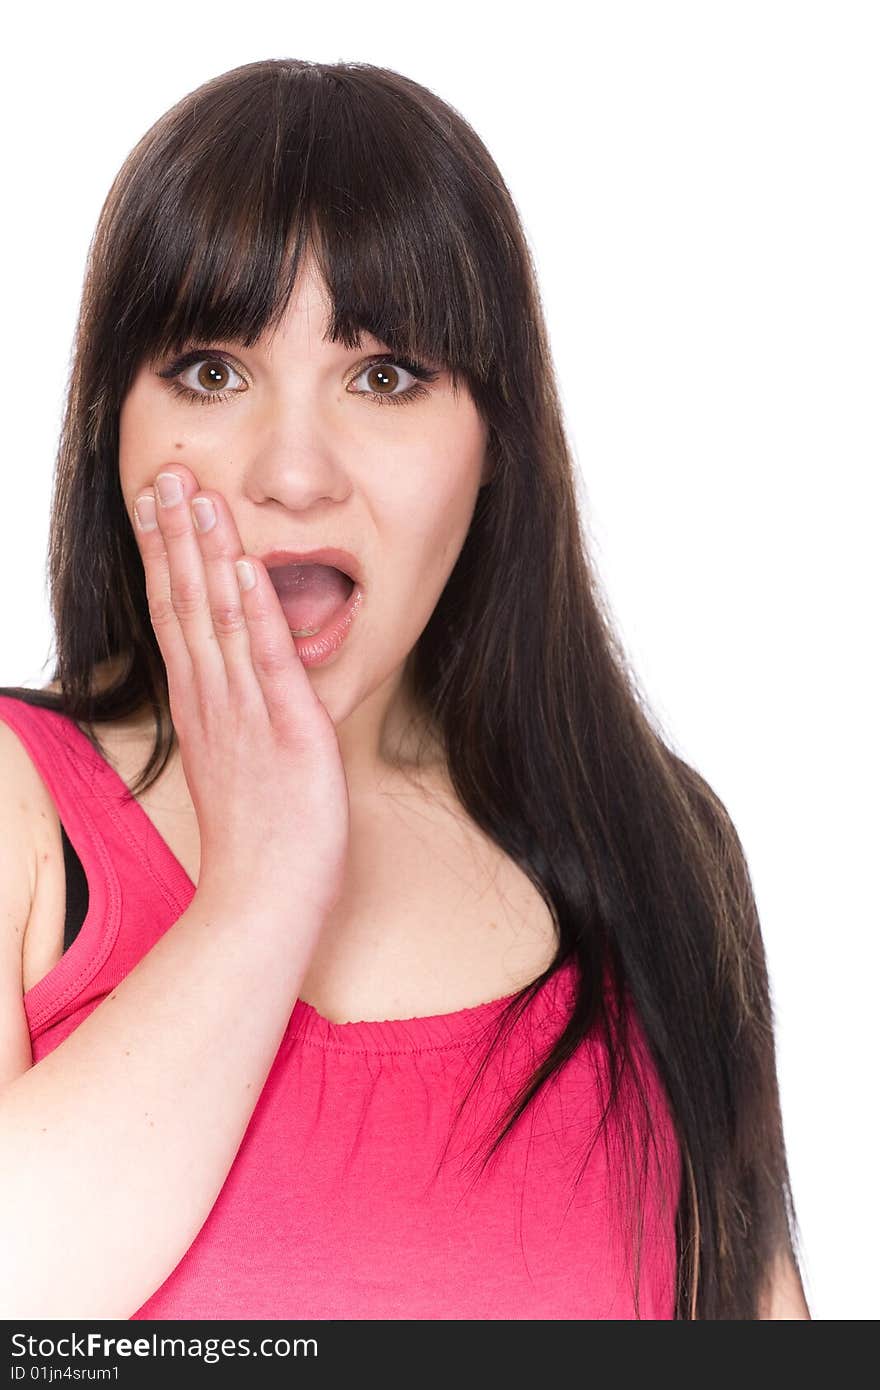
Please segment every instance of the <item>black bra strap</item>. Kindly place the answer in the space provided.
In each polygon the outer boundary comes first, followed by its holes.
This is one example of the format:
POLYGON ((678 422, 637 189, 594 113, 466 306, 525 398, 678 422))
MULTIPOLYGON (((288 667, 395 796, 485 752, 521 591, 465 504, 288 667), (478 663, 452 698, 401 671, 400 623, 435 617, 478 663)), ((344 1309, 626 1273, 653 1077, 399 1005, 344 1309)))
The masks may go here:
POLYGON ((64 934, 64 951, 68 949, 75 939, 85 920, 88 908, 89 896, 87 880, 81 863, 62 823, 61 830, 65 866, 66 886, 66 904, 64 934))

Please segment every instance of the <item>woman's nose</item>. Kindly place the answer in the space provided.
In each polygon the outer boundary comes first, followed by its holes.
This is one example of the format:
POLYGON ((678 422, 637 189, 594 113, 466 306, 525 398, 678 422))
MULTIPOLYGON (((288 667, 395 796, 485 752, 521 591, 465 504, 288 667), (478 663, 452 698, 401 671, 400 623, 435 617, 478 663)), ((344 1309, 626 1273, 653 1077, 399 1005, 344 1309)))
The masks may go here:
POLYGON ((305 425, 301 413, 289 427, 275 426, 270 436, 255 445, 245 466, 244 490, 254 502, 274 500, 291 510, 302 510, 324 500, 343 501, 350 489, 350 476, 338 445, 329 439, 329 435, 305 425))

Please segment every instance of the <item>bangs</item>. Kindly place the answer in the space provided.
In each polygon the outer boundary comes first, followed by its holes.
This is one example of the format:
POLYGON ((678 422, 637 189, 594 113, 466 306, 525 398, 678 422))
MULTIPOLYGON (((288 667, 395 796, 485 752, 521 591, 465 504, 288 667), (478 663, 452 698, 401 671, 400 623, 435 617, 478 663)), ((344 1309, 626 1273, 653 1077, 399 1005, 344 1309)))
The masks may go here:
POLYGON ((185 98, 156 125, 134 153, 140 156, 122 202, 131 233, 120 259, 128 283, 116 285, 116 299, 130 308, 118 330, 133 363, 169 355, 192 341, 230 340, 249 346, 278 326, 304 260, 311 256, 326 285, 331 311, 325 339, 355 351, 367 331, 397 355, 424 360, 449 372, 456 390, 460 373, 473 388, 486 379, 496 354, 488 326, 504 321, 491 302, 503 292, 497 249, 468 186, 463 161, 451 158, 447 135, 416 102, 405 101, 395 85, 359 82, 357 64, 340 74, 292 62, 242 82, 229 82, 236 70, 185 98))

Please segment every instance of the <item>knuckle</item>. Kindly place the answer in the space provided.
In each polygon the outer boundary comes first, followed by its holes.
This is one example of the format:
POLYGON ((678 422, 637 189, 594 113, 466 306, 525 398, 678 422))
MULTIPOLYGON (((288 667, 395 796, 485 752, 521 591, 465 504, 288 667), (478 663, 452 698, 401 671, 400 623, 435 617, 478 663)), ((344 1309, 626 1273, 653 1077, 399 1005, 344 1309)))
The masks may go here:
POLYGON ((149 615, 154 628, 164 628, 172 620, 176 621, 176 612, 168 596, 158 595, 149 599, 148 606, 149 615))
POLYGON ((237 633, 247 626, 247 621, 240 605, 233 602, 222 602, 215 604, 212 608, 212 616, 215 629, 220 635, 231 635, 237 633))
POLYGON ((290 663, 289 652, 284 650, 278 643, 270 643, 257 649, 252 655, 252 661, 255 668, 260 674, 272 679, 283 675, 288 671, 290 663))
POLYGON ((205 605, 205 591, 203 586, 198 580, 178 580, 172 584, 171 594, 172 602, 175 610, 178 614, 189 616, 199 611, 205 605))

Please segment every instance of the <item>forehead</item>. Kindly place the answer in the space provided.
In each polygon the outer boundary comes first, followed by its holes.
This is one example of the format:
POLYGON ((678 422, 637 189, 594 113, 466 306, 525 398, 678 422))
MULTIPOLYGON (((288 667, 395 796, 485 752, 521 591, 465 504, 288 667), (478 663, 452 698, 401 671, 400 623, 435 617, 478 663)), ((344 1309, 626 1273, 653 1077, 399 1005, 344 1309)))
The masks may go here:
POLYGON ((389 345, 363 326, 360 330, 360 342, 350 349, 329 340, 328 333, 332 312, 332 301, 327 287, 313 257, 309 255, 303 259, 298 269, 297 280, 275 328, 265 332, 252 348, 270 358, 274 352, 292 350, 301 351, 309 355, 325 352, 333 354, 388 350, 389 345))

